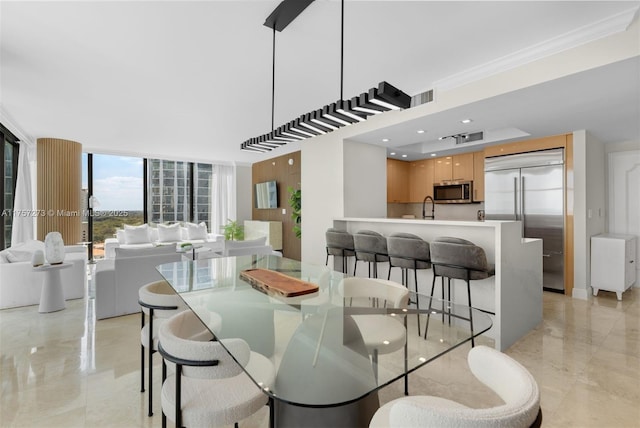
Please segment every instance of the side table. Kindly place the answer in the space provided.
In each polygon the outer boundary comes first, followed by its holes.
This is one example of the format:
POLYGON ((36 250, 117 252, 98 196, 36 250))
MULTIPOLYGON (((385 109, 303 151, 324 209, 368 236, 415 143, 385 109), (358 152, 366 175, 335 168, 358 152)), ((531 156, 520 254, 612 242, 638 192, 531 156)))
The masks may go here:
POLYGON ((179 246, 176 251, 178 253, 183 254, 183 256, 188 258, 193 261, 197 260, 197 254, 203 252, 207 252, 211 251, 211 249, 202 245, 191 245, 193 246, 183 248, 179 246), (189 253, 191 253, 191 257, 189 257, 189 253))
POLYGON ((65 301, 60 274, 60 270, 71 267, 71 263, 62 263, 53 265, 49 264, 42 265, 37 267, 33 267, 34 272, 44 272, 44 279, 42 287, 39 308, 39 313, 46 313, 58 311, 65 309, 65 301))

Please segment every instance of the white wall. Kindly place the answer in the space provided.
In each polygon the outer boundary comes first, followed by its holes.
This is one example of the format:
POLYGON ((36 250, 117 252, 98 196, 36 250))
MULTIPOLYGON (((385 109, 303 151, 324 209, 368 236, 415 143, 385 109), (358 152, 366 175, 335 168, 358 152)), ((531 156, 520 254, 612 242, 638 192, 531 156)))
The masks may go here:
POLYGON ((586 137, 586 171, 588 172, 586 176, 586 238, 587 242, 585 255, 586 261, 586 268, 585 273, 587 280, 587 291, 590 295, 591 290, 590 283, 591 261, 590 242, 590 237, 606 232, 606 173, 606 161, 604 145, 591 134, 587 130, 586 137))
POLYGON ((325 233, 327 229, 333 226, 333 219, 343 217, 344 207, 344 168, 343 143, 339 130, 335 132, 316 137, 307 141, 303 141, 301 145, 301 166, 302 226, 301 259, 306 262, 320 264, 324 264, 326 252, 325 233))
POLYGON ((585 130, 573 132, 574 170, 574 279, 573 297, 586 300, 590 294, 590 236, 605 232, 605 156, 604 145, 585 130))
POLYGON ((244 220, 252 220, 252 201, 251 197, 252 191, 252 166, 238 165, 235 167, 236 175, 236 220, 241 224, 243 224, 244 220))
POLYGON ((386 147, 384 147, 350 141, 344 141, 344 211, 343 216, 350 217, 387 217, 387 210, 386 147))

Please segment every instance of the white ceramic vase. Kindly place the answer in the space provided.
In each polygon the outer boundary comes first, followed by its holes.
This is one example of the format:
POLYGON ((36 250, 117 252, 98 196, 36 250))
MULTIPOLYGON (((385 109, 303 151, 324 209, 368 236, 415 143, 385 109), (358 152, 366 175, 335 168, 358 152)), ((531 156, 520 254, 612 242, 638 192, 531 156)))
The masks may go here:
POLYGON ((45 262, 45 256, 43 251, 41 250, 35 250, 32 256, 32 260, 31 261, 33 266, 36 267, 43 265, 45 262))
POLYGON ((64 260, 65 253, 64 246, 64 242, 60 233, 58 232, 49 232, 45 238, 45 251, 46 259, 48 263, 53 265, 57 264, 61 264, 64 260))

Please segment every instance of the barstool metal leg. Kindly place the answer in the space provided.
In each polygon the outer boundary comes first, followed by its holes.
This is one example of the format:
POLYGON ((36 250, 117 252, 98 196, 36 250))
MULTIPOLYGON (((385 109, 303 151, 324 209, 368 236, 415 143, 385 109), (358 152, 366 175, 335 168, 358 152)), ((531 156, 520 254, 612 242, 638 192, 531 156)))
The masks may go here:
POLYGON ((476 346, 475 345, 474 334, 472 308, 471 300, 470 283, 469 279, 466 280, 468 294, 469 314, 470 327, 472 339, 471 340, 472 347, 476 346))
POLYGON ((427 314, 427 319, 425 329, 424 338, 426 341, 428 329, 431 312, 432 306, 433 295, 435 287, 436 278, 437 276, 434 269, 432 284, 428 309, 427 314))
MULTIPOLYGON (((417 267, 414 266, 414 281, 416 297, 416 307, 417 311, 416 315, 417 317, 418 331, 418 335, 421 336, 421 328, 419 316, 420 311, 418 310, 420 309, 419 302, 418 285, 417 278, 417 267)), ((415 260, 414 263, 415 265, 415 260)))

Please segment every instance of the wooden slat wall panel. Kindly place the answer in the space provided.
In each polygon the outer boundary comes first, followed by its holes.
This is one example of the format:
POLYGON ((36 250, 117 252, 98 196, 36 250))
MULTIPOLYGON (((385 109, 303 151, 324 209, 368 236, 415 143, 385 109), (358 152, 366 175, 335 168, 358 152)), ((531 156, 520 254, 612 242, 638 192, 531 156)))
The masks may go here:
MULTIPOLYGON (((294 224, 291 218, 291 209, 288 203, 289 194, 286 189, 290 186, 296 189, 300 189, 301 175, 301 152, 299 151, 252 164, 252 219, 266 221, 281 221, 283 232, 283 256, 300 261, 301 255, 301 240, 295 236, 293 229, 294 224), (255 197, 254 193, 256 184, 264 181, 276 180, 278 188, 278 209, 256 209, 254 203, 255 197), (293 159, 293 165, 289 165, 289 159, 293 159), (282 214, 282 209, 286 209, 286 214, 282 214)), ((301 214, 304 216, 304 207, 301 214)), ((303 208, 304 206, 304 194, 303 199, 303 208)))
POLYGON ((66 245, 72 245, 81 241, 81 222, 82 216, 80 196, 81 192, 82 145, 73 141, 51 138, 39 138, 37 142, 37 207, 39 214, 37 220, 37 236, 38 240, 44 240, 48 232, 55 231, 60 232, 66 245))

